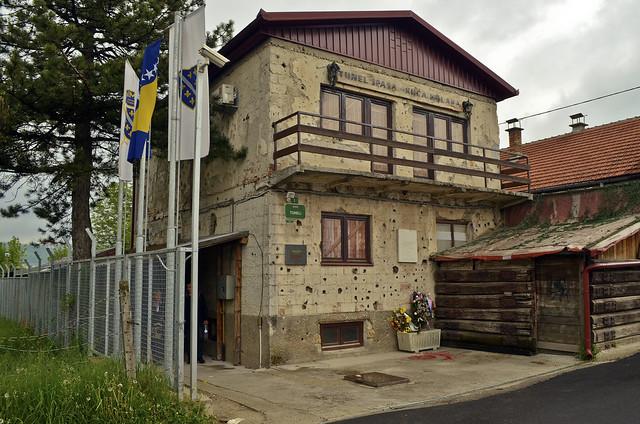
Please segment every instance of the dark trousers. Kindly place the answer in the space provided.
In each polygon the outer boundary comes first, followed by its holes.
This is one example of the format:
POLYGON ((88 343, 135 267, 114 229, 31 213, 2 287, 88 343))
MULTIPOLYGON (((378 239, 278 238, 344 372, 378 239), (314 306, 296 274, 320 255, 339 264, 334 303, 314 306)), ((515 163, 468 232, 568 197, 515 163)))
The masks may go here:
MULTIPOLYGON (((198 327, 197 348, 197 360, 204 360, 203 353, 204 328, 202 323, 198 327)), ((190 351, 191 345, 190 338, 191 334, 190 330, 190 326, 185 326, 185 342, 184 347, 185 357, 187 361, 190 361, 190 351)))

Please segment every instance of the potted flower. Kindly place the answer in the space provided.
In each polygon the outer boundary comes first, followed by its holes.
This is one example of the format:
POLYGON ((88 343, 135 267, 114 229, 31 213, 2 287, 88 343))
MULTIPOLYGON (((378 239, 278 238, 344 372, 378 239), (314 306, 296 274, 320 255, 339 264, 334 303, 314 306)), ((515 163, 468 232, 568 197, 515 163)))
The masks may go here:
POLYGON ((435 303, 429 294, 425 294, 419 291, 414 291, 411 297, 411 304, 412 308, 411 315, 407 314, 405 308, 401 308, 394 310, 391 320, 391 327, 396 330, 399 350, 403 351, 416 352, 427 349, 437 349, 440 345, 441 329, 433 329, 433 321, 434 317, 435 303))
POLYGON ((404 307, 401 307, 394 310, 390 319, 389 319, 391 327, 398 333, 409 333, 415 331, 415 325, 412 325, 412 320, 404 307))

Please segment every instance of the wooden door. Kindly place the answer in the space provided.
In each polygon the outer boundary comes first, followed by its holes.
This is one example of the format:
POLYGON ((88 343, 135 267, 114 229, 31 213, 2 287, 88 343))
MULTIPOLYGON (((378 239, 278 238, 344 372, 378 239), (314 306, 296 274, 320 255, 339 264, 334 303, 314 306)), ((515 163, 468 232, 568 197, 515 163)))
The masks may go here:
POLYGON ((583 261, 582 256, 557 256, 543 257, 536 260, 536 283, 537 303, 536 307, 537 327, 537 347, 543 349, 571 352, 577 352, 582 339, 581 300, 581 268, 583 261))

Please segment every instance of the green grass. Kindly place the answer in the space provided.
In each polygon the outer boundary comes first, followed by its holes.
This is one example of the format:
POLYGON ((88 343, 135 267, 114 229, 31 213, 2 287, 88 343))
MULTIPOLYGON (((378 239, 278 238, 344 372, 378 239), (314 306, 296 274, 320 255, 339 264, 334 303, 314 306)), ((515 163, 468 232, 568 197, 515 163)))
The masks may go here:
POLYGON ((9 321, 0 319, 0 424, 33 423, 215 423, 214 419, 207 416, 200 405, 190 402, 181 402, 170 388, 164 376, 160 371, 150 367, 138 369, 137 380, 130 381, 126 377, 123 366, 116 360, 89 358, 78 349, 58 350, 50 341, 41 338, 15 339, 9 338, 29 336, 30 332, 9 321), (34 352, 22 352, 23 350, 38 351, 34 352))

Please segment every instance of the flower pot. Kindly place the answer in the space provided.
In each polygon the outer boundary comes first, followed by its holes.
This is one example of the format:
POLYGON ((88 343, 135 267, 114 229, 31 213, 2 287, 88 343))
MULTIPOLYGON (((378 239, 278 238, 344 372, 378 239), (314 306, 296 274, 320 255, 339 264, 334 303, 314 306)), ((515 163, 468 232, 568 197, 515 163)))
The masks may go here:
POLYGON ((398 347, 400 351, 414 352, 416 353, 422 350, 432 349, 436 349, 440 347, 441 329, 433 329, 431 330, 425 330, 418 332, 413 332, 407 333, 397 332, 398 347))

